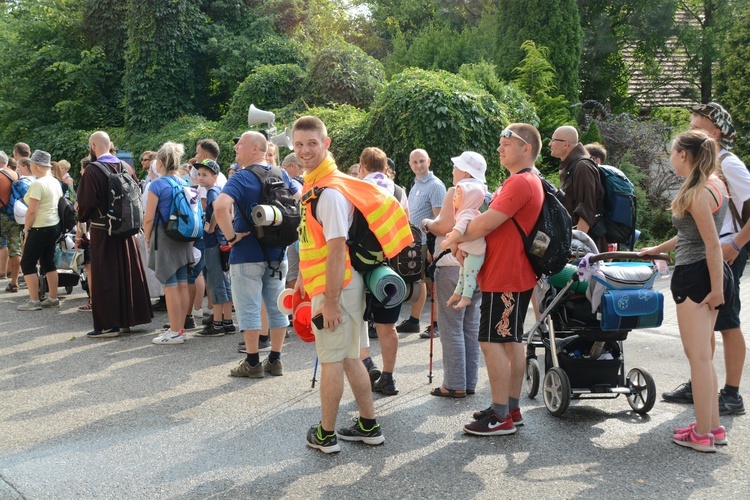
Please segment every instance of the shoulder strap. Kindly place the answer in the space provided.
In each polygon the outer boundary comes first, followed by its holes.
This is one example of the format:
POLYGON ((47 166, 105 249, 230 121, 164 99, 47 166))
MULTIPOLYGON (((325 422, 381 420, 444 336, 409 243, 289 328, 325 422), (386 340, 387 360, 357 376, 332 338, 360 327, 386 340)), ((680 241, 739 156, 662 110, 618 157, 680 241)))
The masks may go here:
MULTIPOLYGON (((530 235, 526 235, 517 221, 513 215, 511 219, 518 231, 521 236, 524 247, 528 246, 527 242, 530 235)), ((545 186, 546 179, 540 174, 536 174, 540 181, 540 188, 541 186, 543 197, 546 191, 545 186)), ((532 172, 532 168, 521 169, 517 174, 532 172)), ((537 219, 542 216, 543 206, 539 215, 537 219)), ((544 205, 544 198, 543 203, 544 205)), ((533 226, 532 229, 533 232, 533 226)))
POLYGON ((19 179, 13 179, 11 175, 7 172, 7 170, 3 168, 4 169, 0 169, 0 173, 1 173, 8 178, 11 182, 11 185, 14 181, 15 182, 21 178, 19 176, 19 179))
MULTIPOLYGON (((728 208, 732 218, 733 226, 736 232, 740 231, 744 225, 743 222, 742 217, 734 203, 730 201, 728 204, 728 208)), ((727 151, 719 156, 719 160, 718 167, 716 172, 719 178, 724 182, 728 189, 731 187, 723 172, 722 164, 723 160, 729 156, 734 156, 731 152, 727 151)))
POLYGON ((403 189, 398 185, 394 183, 394 196, 400 204, 401 203, 401 199, 403 195, 403 189))

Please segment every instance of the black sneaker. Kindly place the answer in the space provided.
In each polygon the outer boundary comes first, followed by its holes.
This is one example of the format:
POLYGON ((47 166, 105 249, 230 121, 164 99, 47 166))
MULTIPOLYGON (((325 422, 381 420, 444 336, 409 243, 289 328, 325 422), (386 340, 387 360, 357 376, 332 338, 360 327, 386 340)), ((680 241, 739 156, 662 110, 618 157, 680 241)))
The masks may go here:
POLYGON ((209 317, 205 317, 202 319, 202 323, 203 325, 207 325, 213 323, 213 316, 209 317))
POLYGON ((720 391, 718 405, 719 409, 719 413, 721 416, 734 415, 745 415, 745 410, 743 400, 741 395, 734 396, 727 394, 722 388, 720 391))
POLYGON ((369 377, 371 382, 371 387, 374 391, 374 385, 377 380, 381 377, 382 373, 380 369, 372 362, 369 366, 365 364, 365 366, 367 369, 369 377))
POLYGON ((331 453, 340 452, 341 449, 337 437, 336 433, 333 434, 324 438, 320 436, 321 429, 320 425, 316 425, 309 428, 306 439, 308 446, 318 449, 326 454, 331 453))
POLYGON ((677 403, 692 404, 693 402, 693 396, 691 382, 689 381, 683 384, 682 384, 672 391, 663 393, 662 396, 665 401, 677 403))
POLYGON ((385 439, 381 432, 380 425, 376 424, 372 429, 367 430, 362 427, 361 420, 358 418, 353 418, 354 423, 351 427, 339 428, 338 433, 342 440, 349 441, 361 441, 369 445, 379 445, 384 443, 385 439))
MULTIPOLYGON (((420 338, 429 339, 430 337, 430 326, 428 325, 420 335, 420 338)), ((437 323, 434 323, 434 327, 433 338, 438 338, 439 336, 438 326, 437 323)))
POLYGON ((271 344, 270 340, 259 340, 258 348, 258 352, 266 352, 271 350, 271 344))
POLYGON ((369 321, 368 324, 368 337, 371 339, 378 340, 378 337, 376 329, 373 322, 369 321))
POLYGON ((192 316, 187 316, 185 320, 184 329, 194 329, 196 328, 196 324, 193 316, 191 315, 192 316))
POLYGON ((236 327, 233 322, 226 323, 228 322, 223 322, 222 325, 226 334, 232 334, 236 333, 236 327))
POLYGON ((225 335, 225 330, 223 326, 216 326, 212 323, 207 325, 200 331, 195 333, 194 336, 209 337, 217 337, 225 335))
POLYGON ((387 396, 397 395, 399 391, 396 388, 395 384, 395 380, 393 377, 389 377, 386 381, 386 377, 382 376, 373 384, 373 391, 381 393, 387 396))
POLYGON ((415 323, 409 320, 411 319, 406 319, 396 326, 397 333, 419 333, 420 329, 419 322, 415 323))
POLYGON ((246 355, 246 345, 244 341, 240 342, 239 343, 238 348, 238 352, 241 353, 245 353, 246 355))
POLYGON ((165 312, 167 311, 167 307, 165 299, 163 297, 159 297, 161 298, 156 302, 152 304, 152 310, 155 312, 165 312))

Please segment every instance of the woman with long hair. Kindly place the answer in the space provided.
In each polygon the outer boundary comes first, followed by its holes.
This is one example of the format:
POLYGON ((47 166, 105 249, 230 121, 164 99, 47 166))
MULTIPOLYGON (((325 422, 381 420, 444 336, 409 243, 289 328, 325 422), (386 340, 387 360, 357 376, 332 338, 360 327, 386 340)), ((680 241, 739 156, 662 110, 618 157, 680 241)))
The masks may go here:
POLYGON ((715 444, 727 444, 726 431, 719 421, 717 377, 712 358, 711 342, 718 310, 728 298, 726 293, 731 293, 731 271, 724 269, 718 231, 724 218, 728 203, 727 188, 715 173, 718 162, 717 144, 701 131, 690 131, 679 135, 673 142, 670 160, 677 175, 685 179, 671 206, 673 223, 677 230, 677 236, 655 247, 644 249, 639 255, 651 255, 675 250, 675 267, 671 283, 671 291, 675 302, 680 335, 690 366, 696 422, 674 430, 673 440, 676 444, 704 452, 716 452, 715 444))
POLYGON ((187 282, 188 276, 188 265, 193 263, 193 246, 191 242, 182 242, 174 240, 166 235, 165 230, 169 219, 173 196, 173 189, 176 184, 181 190, 186 183, 180 177, 180 162, 184 152, 184 146, 172 142, 165 142, 156 154, 157 170, 161 176, 150 183, 144 218, 144 232, 146 245, 149 249, 149 260, 148 265, 156 274, 157 279, 163 284, 169 319, 169 327, 152 341, 156 344, 174 344, 183 343, 185 339, 184 324, 190 308, 187 282))

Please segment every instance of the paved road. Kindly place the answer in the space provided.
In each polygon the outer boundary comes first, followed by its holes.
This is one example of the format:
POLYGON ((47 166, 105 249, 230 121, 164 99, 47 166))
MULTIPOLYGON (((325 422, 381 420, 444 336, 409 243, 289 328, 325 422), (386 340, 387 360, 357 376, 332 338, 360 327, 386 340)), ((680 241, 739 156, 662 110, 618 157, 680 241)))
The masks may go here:
MULTIPOLYGON (((514 436, 483 438, 467 436, 460 430, 474 410, 485 408, 491 399, 483 367, 477 394, 458 401, 428 395, 428 342, 414 334, 402 336, 396 377, 401 394, 394 397, 376 397, 376 407, 387 441, 374 449, 360 443, 342 443, 342 452, 328 457, 305 446, 305 430, 319 420, 319 389, 309 387, 315 358, 313 346, 291 338, 284 349, 285 375, 255 381, 228 377, 228 371, 242 358, 236 353, 237 335, 214 339, 196 338, 178 346, 154 346, 149 341, 154 334, 145 329, 110 340, 85 339, 91 316, 74 310, 85 298, 79 290, 64 299, 61 309, 20 314, 14 310, 25 294, 0 294, 0 498, 355 498, 509 498, 532 497, 557 498, 746 498, 750 495, 749 416, 724 418, 731 443, 712 456, 700 454, 671 444, 671 429, 693 420, 692 407, 658 401, 648 417, 633 413, 625 399, 574 402, 562 418, 550 416, 541 398, 521 400, 526 425, 514 436)), ((653 374, 659 394, 686 380, 688 371, 677 332, 673 303, 668 298, 664 325, 659 329, 633 331, 625 344, 627 369, 638 365, 653 374)), ((357 412, 349 388, 345 390, 338 425, 344 425, 357 412)), ((441 352, 436 341, 433 386, 441 384, 441 352)), ((742 380, 746 396, 750 397, 750 377, 742 380)), ((160 312, 153 325, 162 325, 167 316, 160 312)), ((658 280, 657 287, 666 290, 669 280, 658 280)), ((429 308, 424 308, 423 325, 429 321, 429 308)), ((723 378, 723 361, 719 358, 716 365, 723 378)))

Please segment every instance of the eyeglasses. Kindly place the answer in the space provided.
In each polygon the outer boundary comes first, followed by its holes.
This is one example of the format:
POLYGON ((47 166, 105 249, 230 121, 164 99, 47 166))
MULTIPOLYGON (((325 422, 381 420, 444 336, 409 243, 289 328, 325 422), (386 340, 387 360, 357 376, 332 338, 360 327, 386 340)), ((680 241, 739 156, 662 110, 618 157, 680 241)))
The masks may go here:
POLYGON ((553 142, 569 142, 563 139, 555 138, 554 137, 550 139, 550 143, 553 142))
POLYGON ((501 138, 507 138, 514 137, 522 141, 524 144, 529 145, 529 143, 522 137, 518 134, 512 130, 508 128, 505 128, 501 133, 501 138))

